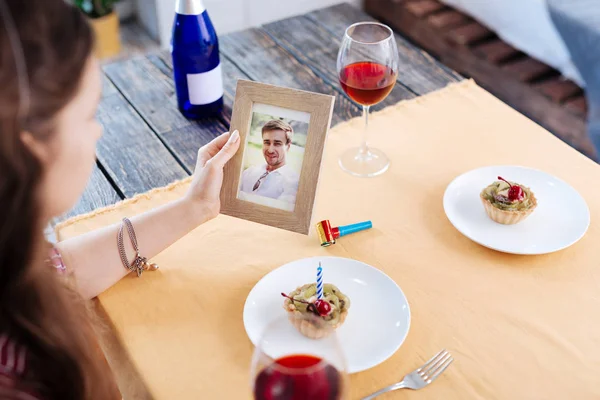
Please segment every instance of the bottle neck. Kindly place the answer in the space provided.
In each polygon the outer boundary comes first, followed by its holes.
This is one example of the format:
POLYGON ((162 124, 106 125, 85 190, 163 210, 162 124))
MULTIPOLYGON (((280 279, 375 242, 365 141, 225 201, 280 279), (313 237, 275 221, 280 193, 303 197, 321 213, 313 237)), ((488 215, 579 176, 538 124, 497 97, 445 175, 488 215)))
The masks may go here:
POLYGON ((202 0, 177 0, 176 5, 176 13, 182 15, 198 15, 202 14, 205 10, 205 8, 202 0))

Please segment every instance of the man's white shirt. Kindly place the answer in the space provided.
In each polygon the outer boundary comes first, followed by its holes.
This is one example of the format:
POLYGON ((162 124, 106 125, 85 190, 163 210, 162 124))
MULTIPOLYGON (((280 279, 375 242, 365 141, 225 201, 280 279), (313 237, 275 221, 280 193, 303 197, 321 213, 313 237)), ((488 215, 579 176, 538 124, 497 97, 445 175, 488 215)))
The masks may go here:
POLYGON ((240 190, 244 192, 275 199, 287 202, 291 204, 295 204, 297 191, 298 191, 299 175, 292 170, 287 164, 269 173, 266 177, 262 179, 259 187, 256 191, 252 191, 254 186, 261 176, 267 172, 267 164, 259 166, 251 166, 242 173, 240 190))

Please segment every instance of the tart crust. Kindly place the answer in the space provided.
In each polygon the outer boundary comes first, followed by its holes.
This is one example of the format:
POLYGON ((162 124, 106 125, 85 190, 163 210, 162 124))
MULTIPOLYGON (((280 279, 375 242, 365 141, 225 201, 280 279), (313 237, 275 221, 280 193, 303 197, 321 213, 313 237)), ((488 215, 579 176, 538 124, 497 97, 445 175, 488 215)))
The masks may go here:
POLYGON ((303 318, 303 314, 299 311, 288 311, 288 318, 292 324, 300 333, 309 338, 314 339, 320 339, 328 336, 343 324, 349 311, 346 309, 340 313, 339 321, 334 325, 324 323, 322 327, 317 326, 308 319, 303 318))
POLYGON ((530 191, 530 196, 531 206, 524 210, 503 210, 496 207, 491 202, 483 197, 483 190, 480 194, 480 198, 487 214, 492 220, 500 224, 509 225, 517 224, 527 218, 534 210, 537 206, 537 200, 534 193, 530 191))

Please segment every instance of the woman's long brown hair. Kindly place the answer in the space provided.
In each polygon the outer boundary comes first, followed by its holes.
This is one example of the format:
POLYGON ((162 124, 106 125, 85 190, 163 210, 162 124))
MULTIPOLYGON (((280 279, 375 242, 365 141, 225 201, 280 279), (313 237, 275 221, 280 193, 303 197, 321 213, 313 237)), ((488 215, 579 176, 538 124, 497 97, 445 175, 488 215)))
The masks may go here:
POLYGON ((28 350, 28 369, 33 373, 20 383, 24 389, 36 392, 44 399, 76 400, 87 399, 113 399, 113 381, 104 361, 100 358, 81 301, 74 301, 73 294, 59 279, 56 272, 45 264, 48 248, 44 241, 38 190, 44 171, 42 166, 21 140, 21 132, 28 131, 40 140, 52 140, 55 116, 74 98, 79 89, 84 71, 93 49, 93 34, 84 16, 75 8, 62 0, 0 0, 14 26, 6 25, 6 15, 0 19, 0 334, 7 334, 28 350), (19 83, 18 77, 25 78, 26 90, 19 83), (24 70, 19 68, 24 63, 24 70))

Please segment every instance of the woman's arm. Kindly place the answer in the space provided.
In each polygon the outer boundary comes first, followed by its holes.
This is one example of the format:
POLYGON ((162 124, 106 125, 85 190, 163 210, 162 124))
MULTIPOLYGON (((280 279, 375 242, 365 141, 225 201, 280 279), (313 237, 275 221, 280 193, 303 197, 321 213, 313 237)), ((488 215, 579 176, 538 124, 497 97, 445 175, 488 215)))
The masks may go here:
MULTIPOLYGON (((201 224, 217 216, 220 210, 219 195, 223 178, 223 167, 235 153, 239 147, 239 135, 237 131, 232 134, 226 133, 220 136, 199 150, 196 168, 188 193, 180 199, 137 216, 129 217, 134 227, 141 256, 150 259, 165 249, 201 224)), ((86 298, 93 298, 114 284, 130 272, 122 264, 117 246, 116 238, 120 223, 72 238, 62 242, 57 245, 66 266, 73 271, 80 293, 86 298)), ((126 251, 130 262, 135 258, 135 252, 125 228, 123 236, 126 251)))

